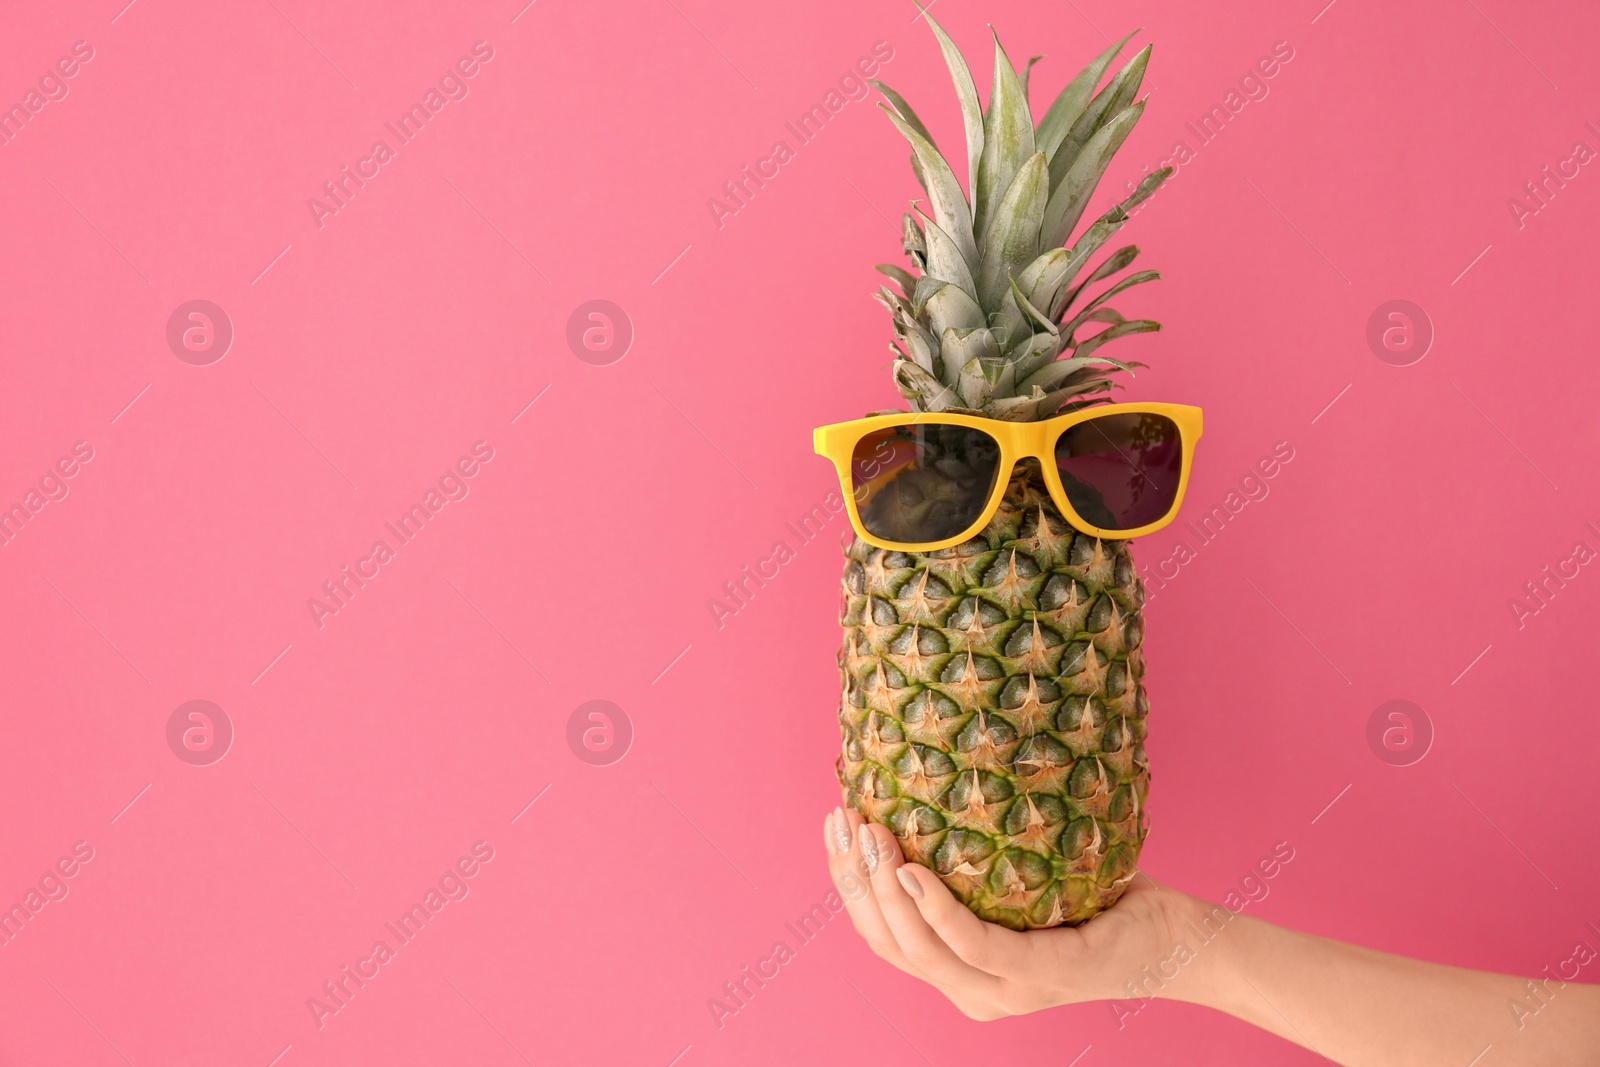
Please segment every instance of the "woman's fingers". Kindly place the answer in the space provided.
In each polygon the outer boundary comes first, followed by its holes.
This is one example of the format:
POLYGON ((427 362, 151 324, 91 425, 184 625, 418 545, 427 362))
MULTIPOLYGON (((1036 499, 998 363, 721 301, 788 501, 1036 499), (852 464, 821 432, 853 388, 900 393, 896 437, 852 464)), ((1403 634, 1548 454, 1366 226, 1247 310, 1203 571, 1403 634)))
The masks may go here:
POLYGON ((824 820, 823 828, 825 849, 829 857, 831 868, 834 858, 849 853, 852 844, 853 830, 845 819, 842 808, 835 808, 824 820), (842 835, 838 828, 841 824, 845 828, 842 835))
POLYGON ((897 839, 887 827, 866 823, 858 813, 839 810, 825 824, 831 872, 857 929, 877 954, 908 973, 934 985, 969 1017, 982 1020, 1030 1012, 1057 1004, 1123 995, 1112 978, 1174 941, 1174 910, 1160 901, 1168 891, 1148 881, 1130 886, 1116 909, 1085 926, 1020 932, 982 921, 957 899, 932 870, 904 861, 897 839))
POLYGON ((863 821, 857 812, 837 808, 825 821, 824 830, 830 873, 855 928, 876 954, 898 968, 917 977, 925 977, 906 960, 883 918, 867 880, 868 876, 856 840, 858 827, 863 821))
POLYGON ((920 914, 934 934, 965 963, 988 974, 1003 978, 1013 976, 1020 970, 1027 948, 1026 935, 980 919, 954 896, 935 874, 914 864, 901 866, 897 874, 910 893, 920 914))
MULTIPOLYGON (((904 863, 897 843, 888 829, 864 823, 858 832, 858 847, 866 856, 874 896, 884 922, 910 965, 940 987, 966 1010, 963 1000, 997 1004, 1000 985, 994 975, 968 965, 945 943, 924 918, 898 873, 904 863)), ((911 885, 922 886, 919 879, 911 885)))

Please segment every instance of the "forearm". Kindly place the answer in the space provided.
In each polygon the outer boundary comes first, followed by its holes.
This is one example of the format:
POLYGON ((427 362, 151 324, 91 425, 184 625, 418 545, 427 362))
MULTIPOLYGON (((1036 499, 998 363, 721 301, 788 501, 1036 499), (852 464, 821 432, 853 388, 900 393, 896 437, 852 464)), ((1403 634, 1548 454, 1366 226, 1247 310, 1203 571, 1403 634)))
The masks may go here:
MULTIPOLYGON (((1451 1065, 1592 1064, 1600 1059, 1600 987, 1550 979, 1529 979, 1421 962, 1286 929, 1246 916, 1233 916, 1158 995, 1220 1009, 1348 1067, 1451 1065)), ((1191 912, 1198 914, 1210 906, 1189 898, 1191 912)))

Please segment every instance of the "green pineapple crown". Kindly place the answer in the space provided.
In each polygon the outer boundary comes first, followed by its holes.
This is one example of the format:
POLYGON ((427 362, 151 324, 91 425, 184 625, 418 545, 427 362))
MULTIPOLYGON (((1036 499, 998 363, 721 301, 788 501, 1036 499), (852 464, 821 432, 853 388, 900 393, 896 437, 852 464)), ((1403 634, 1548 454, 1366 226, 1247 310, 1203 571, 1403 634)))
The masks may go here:
POLYGON ((1115 152, 1120 148, 1143 112, 1144 100, 1135 100, 1152 49, 1147 45, 1096 94, 1097 84, 1132 33, 1104 51, 1063 89, 1035 127, 1028 104, 1027 82, 1036 55, 1019 74, 995 37, 994 75, 988 110, 982 110, 969 67, 948 34, 924 12, 940 46, 960 101, 965 128, 969 197, 909 103, 881 81, 871 83, 886 97, 879 105, 911 145, 911 165, 928 198, 933 217, 904 214, 903 247, 916 273, 886 263, 878 266, 902 291, 882 285, 876 297, 892 312, 895 330, 893 376, 898 389, 916 411, 959 411, 1012 421, 1034 421, 1093 402, 1114 386, 1110 376, 1134 366, 1096 353, 1101 346, 1122 336, 1161 329, 1156 321, 1126 319, 1104 301, 1131 286, 1160 277, 1153 269, 1128 275, 1082 303, 1084 289, 1125 269, 1139 253, 1135 245, 1116 249, 1082 280, 1077 279, 1087 261, 1127 221, 1130 209, 1151 195, 1171 173, 1170 167, 1149 174, 1129 197, 1106 212, 1069 247, 1064 247, 1115 152), (1091 336, 1079 336, 1089 323, 1107 324, 1091 336))

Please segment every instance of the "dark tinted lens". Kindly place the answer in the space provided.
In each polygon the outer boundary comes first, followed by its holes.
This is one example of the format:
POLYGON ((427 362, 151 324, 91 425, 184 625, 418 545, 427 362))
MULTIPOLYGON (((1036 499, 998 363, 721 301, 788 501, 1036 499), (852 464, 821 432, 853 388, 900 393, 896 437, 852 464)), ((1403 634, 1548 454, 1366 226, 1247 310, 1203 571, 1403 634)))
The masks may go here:
POLYGON ((1149 414, 1112 414, 1081 423, 1066 430, 1056 442, 1055 459, 1068 500, 1085 521, 1105 530, 1131 530, 1156 522, 1169 512, 1177 494, 1182 464, 1182 443, 1177 424, 1164 416, 1149 414))
POLYGON ((953 425, 924 424, 889 428, 866 435, 855 446, 852 465, 852 485, 862 523, 869 533, 888 541, 910 544, 938 541, 959 535, 979 518, 995 483, 1000 454, 998 442, 982 431, 953 425))

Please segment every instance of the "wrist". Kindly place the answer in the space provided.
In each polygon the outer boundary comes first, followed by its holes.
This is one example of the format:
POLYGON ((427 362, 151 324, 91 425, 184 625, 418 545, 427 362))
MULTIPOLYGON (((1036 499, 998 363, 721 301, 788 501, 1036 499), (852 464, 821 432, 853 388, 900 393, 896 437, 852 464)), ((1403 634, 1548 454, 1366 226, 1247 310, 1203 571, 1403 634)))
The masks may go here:
POLYGON ((1244 950, 1244 928, 1255 921, 1217 904, 1167 888, 1162 904, 1169 950, 1155 974, 1161 982, 1149 994, 1159 998, 1195 1003, 1225 1010, 1238 983, 1239 961, 1244 950))

